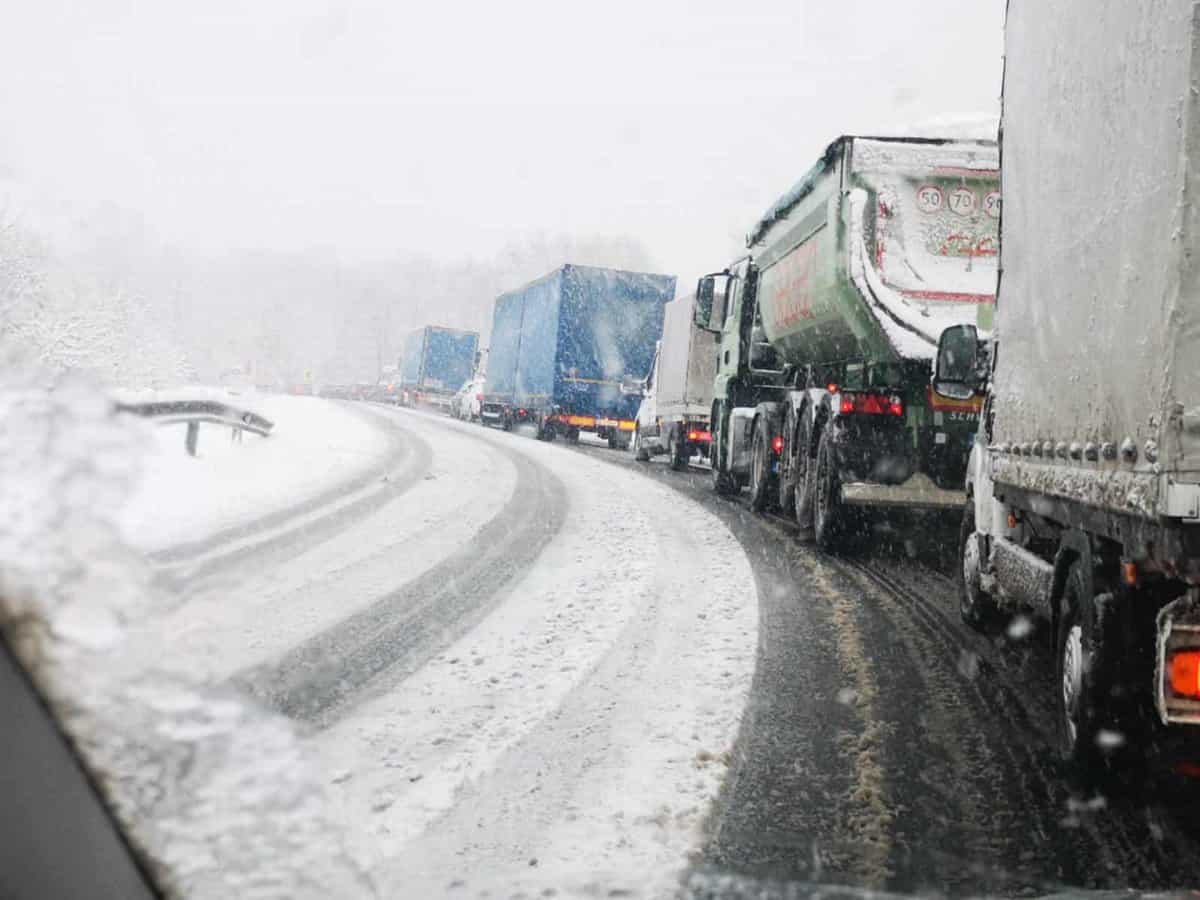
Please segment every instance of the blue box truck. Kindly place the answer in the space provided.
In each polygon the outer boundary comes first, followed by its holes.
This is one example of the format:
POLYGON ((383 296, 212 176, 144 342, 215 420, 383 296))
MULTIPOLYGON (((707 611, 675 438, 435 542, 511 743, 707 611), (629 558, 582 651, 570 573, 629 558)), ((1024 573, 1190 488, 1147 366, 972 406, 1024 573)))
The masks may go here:
POLYGON ((614 447, 628 446, 641 397, 641 381, 650 370, 663 323, 664 305, 674 298, 676 277, 566 264, 523 287, 500 296, 495 303, 486 388, 481 410, 483 423, 511 428, 514 423, 533 422, 541 439, 550 440, 559 434, 576 441, 581 431, 593 431, 614 447))
POLYGON ((428 405, 448 408, 450 400, 462 385, 472 378, 478 357, 478 333, 436 326, 426 326, 410 333, 405 340, 400 365, 401 402, 407 405, 428 405))

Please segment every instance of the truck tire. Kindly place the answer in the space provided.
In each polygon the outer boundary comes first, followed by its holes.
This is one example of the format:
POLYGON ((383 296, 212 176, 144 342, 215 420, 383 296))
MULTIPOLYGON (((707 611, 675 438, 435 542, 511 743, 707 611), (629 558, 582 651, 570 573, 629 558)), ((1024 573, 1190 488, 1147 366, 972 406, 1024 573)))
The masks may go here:
POLYGON ((631 441, 632 452, 636 461, 641 462, 649 462, 650 456, 643 444, 640 434, 640 429, 635 428, 631 441))
POLYGON ((756 422, 752 442, 750 474, 750 504, 752 509, 761 512, 768 507, 770 483, 769 439, 765 424, 765 419, 760 417, 756 422))
POLYGON ((671 470, 679 471, 686 470, 689 457, 686 440, 682 438, 679 427, 671 426, 668 441, 668 451, 671 470))
POLYGON ((815 541, 822 550, 831 551, 839 549, 839 543, 845 531, 845 510, 840 501, 840 483, 833 443, 833 428, 831 423, 823 429, 819 442, 813 475, 813 524, 815 541))
POLYGON ((973 498, 967 499, 959 531, 957 576, 959 595, 960 615, 964 623, 976 631, 985 632, 995 621, 997 607, 994 598, 983 591, 980 581, 982 562, 979 558, 978 541, 975 537, 975 503, 973 498))
POLYGON ((613 430, 609 434, 607 439, 609 448, 616 450, 627 450, 629 446, 629 441, 623 438, 617 431, 613 430))
POLYGON ((802 410, 795 436, 795 445, 793 477, 794 485, 794 514, 797 525, 806 532, 813 528, 813 505, 815 461, 810 453, 812 428, 811 419, 806 410, 802 410))
POLYGON ((565 439, 571 443, 578 443, 580 439, 580 432, 578 428, 568 428, 565 433, 565 439))
POLYGON ((727 497, 736 495, 740 492, 740 488, 734 478, 721 470, 718 463, 714 460, 711 471, 713 489, 716 494, 727 497))
POLYGON ((1097 685, 1099 667, 1093 657, 1097 636, 1091 607, 1094 601, 1088 589, 1081 562, 1077 560, 1071 564, 1065 581, 1056 641, 1057 723, 1058 751, 1063 760, 1078 766, 1087 766, 1099 759, 1098 737, 1100 730, 1099 692, 1097 685))
POLYGON ((778 495, 777 502, 782 515, 789 517, 794 516, 795 492, 796 485, 795 478, 796 462, 794 457, 796 440, 795 414, 790 405, 784 421, 782 450, 780 456, 779 473, 777 477, 778 495))
POLYGON ((713 404, 710 421, 711 436, 710 451, 711 479, 714 492, 720 496, 733 496, 739 493, 740 489, 736 479, 722 469, 722 450, 720 441, 722 430, 722 404, 718 401, 713 404))

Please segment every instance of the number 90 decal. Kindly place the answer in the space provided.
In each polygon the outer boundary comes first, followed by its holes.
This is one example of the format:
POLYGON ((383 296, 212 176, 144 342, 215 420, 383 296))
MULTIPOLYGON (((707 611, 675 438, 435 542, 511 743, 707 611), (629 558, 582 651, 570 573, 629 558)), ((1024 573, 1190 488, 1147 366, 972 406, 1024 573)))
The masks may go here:
POLYGON ((940 211, 944 204, 944 195, 938 187, 930 185, 925 185, 918 188, 916 195, 918 209, 923 213, 935 213, 940 211))
POLYGON ((999 218, 1001 211, 1001 195, 999 191, 993 191, 986 195, 983 202, 983 207, 985 214, 994 219, 999 218))

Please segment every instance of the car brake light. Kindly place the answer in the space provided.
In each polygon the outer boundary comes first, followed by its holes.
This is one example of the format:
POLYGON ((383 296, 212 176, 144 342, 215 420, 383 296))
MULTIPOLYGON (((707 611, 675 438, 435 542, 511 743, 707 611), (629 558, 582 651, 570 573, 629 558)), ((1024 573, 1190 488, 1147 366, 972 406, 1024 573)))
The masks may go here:
POLYGON ((783 440, 782 436, 775 436, 771 442, 771 447, 775 454, 781 453, 783 448, 783 440))
POLYGON ((1174 653, 1170 658, 1168 676, 1171 689, 1177 696, 1200 699, 1200 650, 1187 650, 1174 653))
POLYGON ((483 394, 481 393, 477 393, 476 396, 476 401, 482 403, 483 401, 483 394))
POLYGON ((526 410, 522 408, 518 408, 517 413, 521 416, 525 416, 526 414, 526 410))
POLYGON ((879 394, 846 392, 841 395, 840 402, 840 412, 844 415, 855 413, 870 415, 885 415, 893 417, 902 417, 904 412, 902 399, 897 395, 887 396, 879 394))

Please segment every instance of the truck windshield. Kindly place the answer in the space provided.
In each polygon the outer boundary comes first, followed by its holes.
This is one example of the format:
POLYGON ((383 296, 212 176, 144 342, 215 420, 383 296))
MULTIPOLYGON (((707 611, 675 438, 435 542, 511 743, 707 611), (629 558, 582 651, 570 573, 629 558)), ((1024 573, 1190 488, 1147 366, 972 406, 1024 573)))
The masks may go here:
POLYGON ((987 302, 994 299, 997 280, 1000 204, 998 173, 964 170, 924 178, 892 173, 867 180, 875 182, 874 263, 884 281, 901 295, 913 300, 963 302, 987 302))

